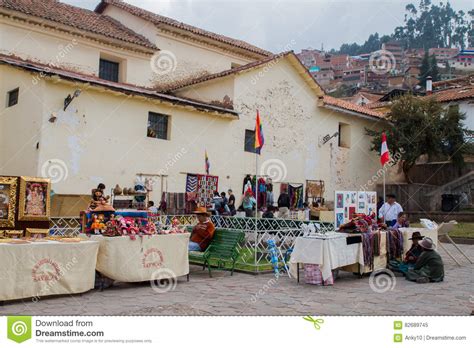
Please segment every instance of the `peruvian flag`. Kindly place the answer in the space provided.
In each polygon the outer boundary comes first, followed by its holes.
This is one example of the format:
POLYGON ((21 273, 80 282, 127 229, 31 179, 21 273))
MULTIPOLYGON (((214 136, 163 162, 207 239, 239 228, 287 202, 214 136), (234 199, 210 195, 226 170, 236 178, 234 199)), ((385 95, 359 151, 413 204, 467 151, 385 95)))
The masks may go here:
POLYGON ((384 131, 382 134, 381 140, 383 141, 381 143, 380 160, 383 167, 390 159, 390 155, 388 149, 386 135, 384 131))

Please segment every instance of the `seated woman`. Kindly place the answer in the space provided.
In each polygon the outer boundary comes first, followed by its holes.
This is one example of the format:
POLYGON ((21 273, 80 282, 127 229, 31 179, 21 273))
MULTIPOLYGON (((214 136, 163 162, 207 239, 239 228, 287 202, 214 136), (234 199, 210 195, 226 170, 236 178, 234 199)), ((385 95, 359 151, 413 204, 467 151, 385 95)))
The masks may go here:
POLYGON ((423 248, 419 245, 419 241, 425 238, 418 231, 414 231, 412 237, 408 240, 412 240, 412 244, 410 248, 405 255, 403 262, 396 260, 389 260, 389 267, 391 270, 400 272, 404 274, 410 269, 413 269, 419 257, 423 251, 423 248))
POLYGON ((424 237, 422 241, 418 243, 423 249, 423 251, 419 258, 418 258, 413 270, 409 270, 406 274, 406 279, 411 281, 415 281, 418 283, 439 282, 444 280, 444 265, 441 256, 434 249, 434 244, 431 238, 424 237))
POLYGON ((394 225, 389 228, 391 229, 405 228, 409 227, 409 224, 406 213, 402 212, 400 212, 397 217, 397 220, 394 225))

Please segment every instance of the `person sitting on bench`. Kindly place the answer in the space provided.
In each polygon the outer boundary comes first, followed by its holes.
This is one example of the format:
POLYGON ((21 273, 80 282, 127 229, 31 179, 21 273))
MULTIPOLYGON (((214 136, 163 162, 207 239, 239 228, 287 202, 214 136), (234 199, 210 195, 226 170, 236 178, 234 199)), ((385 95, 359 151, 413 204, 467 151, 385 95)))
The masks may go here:
POLYGON ((210 214, 205 207, 198 207, 194 213, 197 216, 198 222, 194 227, 191 234, 188 250, 191 251, 205 251, 210 243, 212 239, 214 234, 215 228, 214 224, 209 219, 210 214))

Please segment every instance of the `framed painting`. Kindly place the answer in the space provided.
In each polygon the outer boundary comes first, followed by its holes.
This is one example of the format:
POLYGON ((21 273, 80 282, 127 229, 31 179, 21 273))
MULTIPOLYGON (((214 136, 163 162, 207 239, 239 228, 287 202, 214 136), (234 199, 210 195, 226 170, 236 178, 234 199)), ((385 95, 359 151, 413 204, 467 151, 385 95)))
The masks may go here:
POLYGON ((0 177, 0 227, 15 227, 15 217, 17 201, 16 200, 17 185, 18 179, 15 177, 0 177))
POLYGON ((30 228, 26 228, 26 237, 31 238, 43 238, 48 237, 49 233, 49 229, 40 229, 30 228))
POLYGON ((19 203, 19 209, 18 220, 23 221, 45 221, 49 220, 50 214, 50 190, 51 186, 50 179, 31 177, 24 177, 20 177, 19 203))

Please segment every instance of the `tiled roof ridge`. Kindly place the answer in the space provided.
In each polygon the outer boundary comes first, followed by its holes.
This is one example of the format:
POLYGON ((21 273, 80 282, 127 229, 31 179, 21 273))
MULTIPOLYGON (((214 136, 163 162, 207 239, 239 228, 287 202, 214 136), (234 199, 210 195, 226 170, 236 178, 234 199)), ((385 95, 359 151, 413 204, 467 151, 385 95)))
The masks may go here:
POLYGON ((55 0, 43 0, 39 1, 29 0, 0 0, 0 9, 5 9, 11 11, 22 13, 24 15, 35 17, 44 20, 50 21, 74 28, 76 30, 90 33, 121 41, 125 43, 137 45, 145 47, 149 50, 158 50, 156 46, 143 36, 135 32, 118 21, 108 16, 102 15, 90 10, 71 5, 55 0))
POLYGON ((174 103, 188 104, 198 108, 207 108, 217 112, 238 115, 236 111, 232 109, 219 106, 193 99, 184 97, 179 97, 172 95, 161 93, 151 88, 139 86, 127 83, 115 82, 101 79, 94 75, 90 75, 39 62, 31 60, 27 60, 14 55, 0 54, 0 64, 4 63, 14 66, 29 70, 39 71, 48 75, 57 75, 67 79, 78 80, 85 83, 96 84, 107 89, 126 91, 130 93, 145 95, 151 98, 159 98, 174 103))
POLYGON ((133 5, 126 3, 120 0, 101 0, 94 11, 101 14, 107 5, 114 5, 137 16, 148 20, 156 24, 163 24, 172 26, 176 28, 184 30, 227 44, 258 54, 265 56, 271 56, 273 53, 241 40, 235 39, 190 25, 162 15, 157 14, 133 5))
POLYGON ((323 96, 323 104, 332 106, 358 113, 365 115, 383 119, 385 118, 384 114, 356 104, 340 99, 327 95, 323 96))

